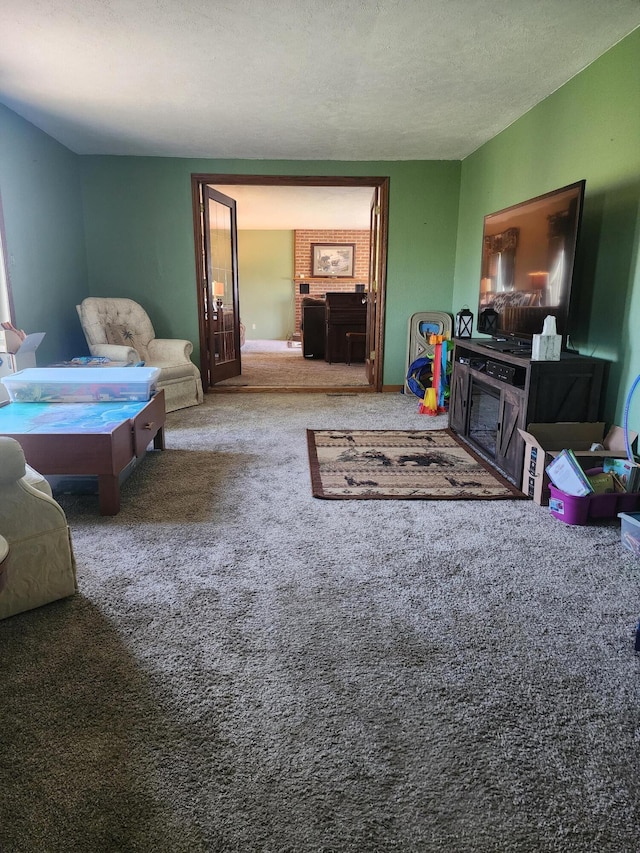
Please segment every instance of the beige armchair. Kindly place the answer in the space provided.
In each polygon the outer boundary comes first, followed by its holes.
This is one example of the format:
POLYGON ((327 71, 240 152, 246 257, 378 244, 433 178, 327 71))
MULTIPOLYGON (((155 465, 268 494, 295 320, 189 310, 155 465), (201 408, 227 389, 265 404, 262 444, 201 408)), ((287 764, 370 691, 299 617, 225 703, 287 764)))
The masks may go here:
POLYGON ((170 411, 196 405, 203 401, 203 391, 199 369, 190 359, 193 348, 191 341, 176 339, 158 339, 148 315, 138 303, 126 298, 110 298, 88 297, 76 308, 92 356, 103 356, 119 362, 132 363, 143 361, 146 366, 160 368, 158 387, 164 389, 166 410, 170 411))
POLYGON ((61 507, 51 496, 51 490, 45 479, 26 466, 22 448, 18 442, 6 436, 0 436, 0 538, 4 540, 6 555, 0 566, 0 619, 32 609, 73 594, 77 591, 75 562, 67 520, 61 507))

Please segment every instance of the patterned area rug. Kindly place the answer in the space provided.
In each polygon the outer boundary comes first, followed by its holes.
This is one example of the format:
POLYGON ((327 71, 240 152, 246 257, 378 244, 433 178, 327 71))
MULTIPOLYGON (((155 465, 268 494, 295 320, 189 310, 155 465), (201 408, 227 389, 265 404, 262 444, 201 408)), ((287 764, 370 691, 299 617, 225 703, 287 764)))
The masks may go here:
POLYGON ((327 499, 410 499, 427 500, 517 499, 526 497, 466 446, 462 446, 452 431, 444 430, 307 430, 307 436, 313 496, 327 499))

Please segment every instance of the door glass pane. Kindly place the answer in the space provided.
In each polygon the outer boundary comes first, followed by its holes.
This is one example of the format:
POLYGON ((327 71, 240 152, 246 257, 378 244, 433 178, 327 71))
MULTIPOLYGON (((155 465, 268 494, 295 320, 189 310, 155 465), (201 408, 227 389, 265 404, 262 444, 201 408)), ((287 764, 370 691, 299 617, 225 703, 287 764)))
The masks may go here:
POLYGON ((0 204, 0 322, 11 321, 10 303, 7 278, 6 274, 5 255, 5 251, 3 243, 2 210, 0 204))
POLYGON ((210 262, 209 277, 211 292, 213 335, 216 365, 237 359, 234 338, 233 259, 232 254, 231 209, 209 197, 210 247, 210 262))
POLYGON ((476 381, 472 379, 471 406, 468 437, 474 442, 492 458, 496 459, 498 426, 500 413, 500 396, 496 389, 476 381))

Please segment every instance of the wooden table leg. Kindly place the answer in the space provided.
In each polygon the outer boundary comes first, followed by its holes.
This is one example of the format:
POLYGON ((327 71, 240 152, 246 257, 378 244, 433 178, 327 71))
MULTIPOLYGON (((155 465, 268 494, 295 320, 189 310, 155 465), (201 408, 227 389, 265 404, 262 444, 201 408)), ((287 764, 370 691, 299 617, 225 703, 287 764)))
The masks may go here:
POLYGON ((98 475, 98 484, 99 506, 101 515, 116 515, 120 509, 120 496, 119 477, 112 475, 98 475))
POLYGON ((164 427, 161 427, 157 432, 154 437, 153 442, 154 449, 159 450, 165 450, 164 427))

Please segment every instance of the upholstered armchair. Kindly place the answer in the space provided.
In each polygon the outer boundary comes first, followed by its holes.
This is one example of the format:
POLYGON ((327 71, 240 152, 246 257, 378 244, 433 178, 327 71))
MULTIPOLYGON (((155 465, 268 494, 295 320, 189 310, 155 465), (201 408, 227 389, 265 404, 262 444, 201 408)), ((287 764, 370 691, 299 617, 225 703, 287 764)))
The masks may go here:
POLYGON ((71 595, 77 590, 75 562, 67 520, 61 507, 51 496, 49 484, 36 472, 26 466, 22 448, 17 441, 7 436, 0 436, 0 536, 6 543, 6 555, 0 567, 0 619, 14 615, 71 595))
POLYGON ((199 370, 190 358, 193 348, 191 341, 176 339, 158 339, 148 315, 138 303, 126 298, 110 298, 88 297, 77 308, 79 317, 91 355, 106 357, 114 361, 129 363, 144 362, 145 366, 161 368, 157 386, 164 389, 166 410, 171 411, 199 404, 203 399, 203 390, 199 370))

